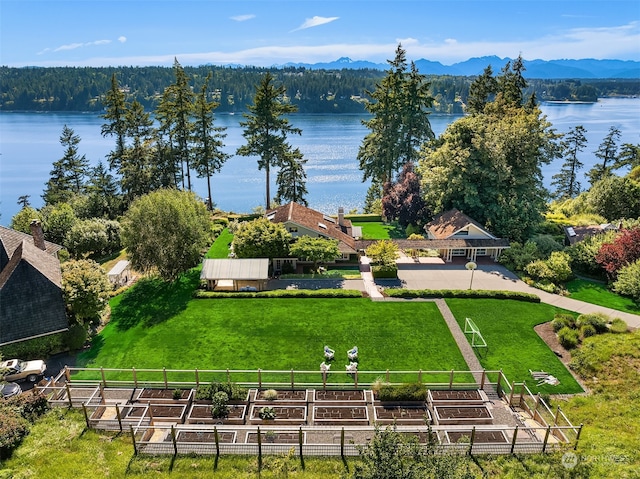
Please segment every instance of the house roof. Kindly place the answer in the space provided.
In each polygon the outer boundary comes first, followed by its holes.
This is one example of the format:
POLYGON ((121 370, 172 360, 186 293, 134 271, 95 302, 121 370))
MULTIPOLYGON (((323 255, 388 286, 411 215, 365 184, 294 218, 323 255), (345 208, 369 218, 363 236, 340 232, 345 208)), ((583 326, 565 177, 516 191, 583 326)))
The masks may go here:
POLYGON ((204 259, 203 266, 200 278, 206 280, 255 280, 268 279, 269 258, 255 258, 253 259, 204 259))
POLYGON ((62 282, 60 267, 58 259, 34 246, 31 240, 25 239, 15 248, 9 261, 0 273, 0 345, 7 344, 66 330, 68 326, 61 286, 62 282))
POLYGON ((449 238, 462 229, 471 224, 478 228, 482 231, 486 233, 489 238, 495 238, 479 223, 457 209, 453 208, 437 216, 425 226, 425 230, 429 231, 436 239, 445 239, 449 238))
MULTIPOLYGON (((0 226, 0 240, 5 249, 7 256, 10 258, 20 243, 25 240, 30 241, 33 245, 33 236, 31 235, 2 226, 0 226)), ((51 255, 54 255, 64 247, 62 246, 45 240, 45 252, 51 255)))
MULTIPOLYGON (((496 239, 480 239, 458 238, 452 238, 448 239, 399 240, 396 239, 392 240, 399 248, 404 250, 411 249, 459 249, 478 248, 482 249, 491 248, 507 248, 511 246, 509 240, 500 238, 496 239)), ((364 250, 372 244, 378 242, 375 240, 357 240, 356 245, 359 250, 364 250)))
POLYGON ((611 230, 615 230, 619 229, 615 225, 609 224, 605 224, 601 225, 573 226, 564 226, 565 235, 570 245, 580 242, 589 237, 604 233, 611 230))
POLYGON ((355 240, 351 235, 352 226, 350 220, 344 219, 341 226, 337 220, 327 215, 294 202, 292 202, 272 210, 268 211, 266 215, 269 220, 275 223, 292 223, 316 232, 320 236, 335 239, 339 241, 339 248, 342 253, 351 253, 355 252, 355 240))

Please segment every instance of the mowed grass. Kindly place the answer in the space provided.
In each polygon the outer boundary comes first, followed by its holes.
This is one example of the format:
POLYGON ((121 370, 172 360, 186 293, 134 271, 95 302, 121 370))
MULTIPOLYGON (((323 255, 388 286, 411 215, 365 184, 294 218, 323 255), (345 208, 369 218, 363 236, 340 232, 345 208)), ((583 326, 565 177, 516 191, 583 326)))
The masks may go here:
POLYGON ((632 299, 618 295, 610 291, 604 284, 596 282, 579 279, 575 279, 566 284, 566 288, 570 293, 570 298, 598 305, 633 314, 640 314, 640 306, 634 303, 632 299))
POLYGON ((363 239, 368 240, 401 239, 405 238, 404 231, 396 225, 379 222, 357 222, 352 222, 352 226, 358 226, 362 228, 363 239))
POLYGON ((233 235, 226 227, 216 239, 208 251, 205 257, 209 259, 223 259, 228 258, 229 252, 229 246, 233 239, 233 235))
MULTIPOLYGON (((142 281, 132 290, 112 302, 112 320, 94 340, 92 348, 78 357, 78 364, 90 367, 119 368, 197 369, 201 370, 242 369, 299 370, 318 371, 323 359, 323 346, 328 345, 337 352, 331 371, 344 371, 348 361, 346 351, 355 345, 359 348, 359 371, 468 370, 467 366, 435 304, 430 302, 373 302, 366 298, 344 299, 285 298, 281 299, 191 299, 190 295, 197 276, 195 272, 171 286, 152 280, 142 281)), ((334 375, 331 380, 347 381, 348 375, 341 379, 334 375)), ((361 381, 371 382, 375 379, 362 377, 361 381)), ((318 375, 314 373, 313 380, 318 381, 318 375)), ((288 373, 282 380, 289 381, 288 373)), ((414 377, 401 380, 418 380, 414 377)))
POLYGON ((479 328, 489 347, 475 349, 483 367, 488 370, 502 369, 510 382, 526 382, 531 391, 551 394, 568 393, 578 393, 584 391, 564 365, 534 330, 534 326, 552 320, 557 309, 549 305, 506 300, 476 299, 470 300, 448 299, 447 302, 457 321, 464 330, 465 318, 470 317, 479 328), (538 387, 530 374, 529 369, 536 371, 546 371, 559 379, 560 384, 555 386, 545 385, 538 387))

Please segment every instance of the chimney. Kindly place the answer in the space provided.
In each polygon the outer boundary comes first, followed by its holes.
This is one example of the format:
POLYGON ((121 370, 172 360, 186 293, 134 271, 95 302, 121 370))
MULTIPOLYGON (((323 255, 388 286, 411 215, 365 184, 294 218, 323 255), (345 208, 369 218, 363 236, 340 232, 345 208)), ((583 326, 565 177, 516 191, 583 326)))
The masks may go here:
POLYGON ((42 250, 46 250, 44 235, 41 223, 38 219, 33 219, 30 224, 30 227, 34 242, 34 245, 38 248, 42 250))
POLYGON ((341 226, 345 225, 344 224, 344 211, 343 207, 339 207, 338 210, 338 224, 341 226))

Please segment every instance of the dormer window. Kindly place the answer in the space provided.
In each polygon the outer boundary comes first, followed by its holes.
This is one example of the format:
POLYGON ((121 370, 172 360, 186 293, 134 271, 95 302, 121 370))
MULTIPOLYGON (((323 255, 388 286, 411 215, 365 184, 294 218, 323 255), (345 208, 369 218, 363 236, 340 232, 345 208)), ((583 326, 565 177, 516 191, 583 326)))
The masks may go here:
POLYGON ((467 230, 460 230, 453 235, 456 236, 467 236, 469 235, 469 231, 467 230))
POLYGON ((320 223, 319 221, 318 226, 321 228, 326 230, 327 228, 327 227, 324 223, 320 223))

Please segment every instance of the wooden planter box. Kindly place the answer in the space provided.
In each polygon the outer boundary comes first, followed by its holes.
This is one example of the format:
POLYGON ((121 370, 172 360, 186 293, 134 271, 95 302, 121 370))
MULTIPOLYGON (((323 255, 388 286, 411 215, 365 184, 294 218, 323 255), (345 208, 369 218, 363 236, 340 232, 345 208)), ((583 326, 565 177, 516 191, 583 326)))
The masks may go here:
POLYGON ((141 402, 149 404, 183 404, 191 402, 195 395, 195 391, 192 389, 182 389, 182 395, 180 399, 173 399, 173 393, 174 389, 166 389, 144 388, 139 391, 139 392, 133 399, 134 402, 141 402))
POLYGON ((278 398, 274 400, 268 400, 263 398, 263 394, 267 389, 250 389, 248 400, 253 403, 262 405, 279 404, 295 404, 306 405, 312 399, 312 390, 306 390, 276 389, 278 394, 278 398))
POLYGON ((433 408, 434 412, 434 420, 437 425, 472 425, 493 424, 493 417, 490 410, 484 405, 476 405, 474 406, 436 406, 433 408))
POLYGON ((313 391, 313 401, 316 406, 360 406, 366 404, 366 395, 364 390, 329 390, 317 389, 313 391))
MULTIPOLYGON (((299 444, 299 431, 269 431, 261 430, 261 440, 262 444, 267 444, 271 443, 276 444, 299 444)), ((257 432, 248 432, 246 436, 245 443, 253 444, 257 444, 257 432)), ((303 432, 303 444, 306 443, 306 432, 303 432)))
MULTIPOLYGON (((476 430, 474 437, 474 444, 504 444, 509 442, 509 441, 504 432, 500 430, 487 430, 489 431, 476 430)), ((457 443, 463 436, 469 439, 471 438, 472 430, 457 430, 453 431, 445 431, 445 437, 447 441, 452 444, 457 443)))
POLYGON ((126 409, 124 415, 128 420, 137 419, 144 417, 149 419, 151 424, 162 423, 183 423, 185 419, 187 407, 187 404, 149 404, 147 407, 140 405, 131 406, 126 409))
POLYGON ((481 390, 429 390, 427 394, 428 403, 432 406, 467 406, 482 405, 489 401, 485 392, 481 390))
POLYGON ((252 405, 248 423, 254 425, 302 425, 306 424, 307 412, 307 406, 291 405, 276 405, 272 406, 276 413, 275 419, 269 420, 264 420, 259 417, 259 413, 264 405, 252 405))
POLYGON ((247 405, 229 405, 229 415, 225 418, 213 418, 211 414, 211 404, 192 404, 190 408, 185 422, 189 424, 213 424, 242 425, 245 423, 247 405))
POLYGON ((374 405, 374 421, 379 424, 417 425, 431 424, 432 419, 430 411, 424 404, 416 406, 386 405, 374 405))
POLYGON ((332 404, 314 405, 313 410, 313 423, 316 425, 369 425, 369 419, 367 405, 354 405, 348 406, 332 404))

